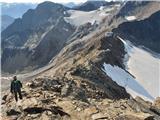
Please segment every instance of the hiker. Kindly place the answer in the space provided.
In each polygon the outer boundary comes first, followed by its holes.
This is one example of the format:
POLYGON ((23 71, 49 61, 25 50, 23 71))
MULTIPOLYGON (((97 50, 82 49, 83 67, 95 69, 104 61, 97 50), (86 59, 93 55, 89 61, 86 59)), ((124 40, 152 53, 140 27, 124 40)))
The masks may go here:
POLYGON ((11 83, 11 93, 14 94, 16 102, 18 101, 18 97, 17 94, 19 94, 19 98, 22 99, 21 89, 22 87, 22 83, 18 80, 17 79, 16 75, 15 77, 14 75, 13 80, 11 83))

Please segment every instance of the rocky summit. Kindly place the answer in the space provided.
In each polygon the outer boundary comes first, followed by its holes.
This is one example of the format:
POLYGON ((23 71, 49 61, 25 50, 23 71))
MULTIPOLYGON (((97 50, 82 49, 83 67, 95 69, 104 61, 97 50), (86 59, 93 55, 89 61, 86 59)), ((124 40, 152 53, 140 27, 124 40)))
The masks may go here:
POLYGON ((160 120, 160 96, 158 87, 159 79, 158 67, 160 58, 158 45, 159 41, 158 33, 160 4, 159 2, 140 2, 136 1, 120 2, 90 1, 79 6, 85 8, 84 10, 66 7, 60 4, 49 2, 45 2, 38 5, 35 9, 31 9, 26 12, 21 19, 17 19, 2 32, 2 82, 1 118, 4 120, 160 120), (22 92, 23 99, 16 102, 14 98, 14 94, 11 94, 9 90, 11 80, 14 75, 23 83, 22 92), (86 10, 86 5, 94 5, 94 10, 86 10), (151 12, 144 11, 148 8, 151 12))
POLYGON ((59 78, 38 78, 30 82, 27 82, 22 91, 24 98, 16 103, 13 99, 13 96, 6 92, 4 97, 3 95, 2 108, 2 114, 6 116, 4 119, 25 120, 37 119, 44 120, 60 119, 69 120, 97 120, 101 119, 112 120, 159 120, 160 112, 158 108, 158 100, 153 104, 144 100, 140 98, 133 99, 133 98, 127 99, 129 98, 117 99, 109 99, 107 95, 102 91, 92 84, 90 83, 82 82, 78 84, 73 81, 65 82, 59 78), (83 86, 86 89, 82 89, 83 86))

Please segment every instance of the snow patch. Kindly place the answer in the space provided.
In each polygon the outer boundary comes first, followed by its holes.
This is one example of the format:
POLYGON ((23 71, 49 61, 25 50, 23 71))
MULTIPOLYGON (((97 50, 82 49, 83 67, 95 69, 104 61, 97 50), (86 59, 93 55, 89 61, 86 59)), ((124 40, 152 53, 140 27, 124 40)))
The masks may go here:
POLYGON ((111 15, 108 13, 103 12, 98 15, 101 16, 101 17, 111 15))
POLYGON ((102 16, 101 12, 102 13, 103 12, 93 11, 88 12, 73 10, 69 10, 68 12, 70 15, 70 17, 64 17, 64 18, 66 22, 71 24, 75 26, 78 26, 83 25, 87 23, 91 23, 91 24, 96 21, 97 21, 97 23, 101 22, 103 18, 107 16, 107 14, 102 16))
POLYGON ((6 81, 4 80, 8 80, 10 81, 14 78, 10 77, 1 77, 1 80, 6 81))
POLYGON ((113 36, 113 32, 106 32, 105 35, 105 37, 112 37, 113 36))
POLYGON ((113 8, 107 8, 101 7, 101 9, 103 8, 104 10, 96 10, 88 12, 84 11, 72 10, 68 10, 67 13, 71 16, 69 17, 64 17, 64 20, 68 23, 73 24, 71 25, 78 26, 83 25, 87 23, 93 23, 93 21, 97 21, 95 22, 100 23, 103 19, 109 15, 111 14, 109 12, 115 9, 113 8))
POLYGON ((92 23, 93 21, 97 21, 97 23, 101 23, 103 19, 110 15, 111 15, 112 11, 117 10, 115 9, 119 9, 120 5, 119 7, 119 4, 115 4, 117 5, 107 6, 101 6, 99 9, 87 12, 86 11, 72 10, 68 10, 67 12, 70 16, 68 17, 64 17, 64 20, 68 23, 73 24, 71 25, 78 26, 83 25, 87 23, 92 23))
POLYGON ((106 49, 106 52, 110 52, 111 50, 110 49, 106 49))
POLYGON ((93 25, 97 23, 96 19, 95 21, 94 19, 92 22, 91 20, 91 25, 93 25))
POLYGON ((136 77, 137 82, 139 82, 148 92, 150 94, 155 98, 160 96, 160 71, 159 67, 160 63, 160 54, 155 54, 147 51, 142 48, 134 46, 131 42, 123 40, 122 38, 118 37, 116 38, 118 38, 124 43, 126 54, 124 59, 124 63, 126 67, 126 68, 130 73, 136 77))
POLYGON ((69 30, 70 29, 64 28, 62 29, 68 32, 69 30))
POLYGON ((103 9, 104 11, 104 6, 102 6, 98 9, 102 11, 103 9))
POLYGON ((125 19, 129 21, 132 21, 136 19, 136 17, 134 16, 125 16, 125 19))
POLYGON ((119 85, 125 88, 127 92, 131 94, 134 97, 139 96, 147 100, 152 101, 155 99, 146 91, 148 90, 145 90, 145 88, 135 80, 133 76, 126 71, 121 68, 117 66, 112 66, 109 64, 104 63, 103 65, 104 67, 104 72, 114 81, 119 85))
POLYGON ((66 15, 66 11, 64 11, 63 14, 66 15))

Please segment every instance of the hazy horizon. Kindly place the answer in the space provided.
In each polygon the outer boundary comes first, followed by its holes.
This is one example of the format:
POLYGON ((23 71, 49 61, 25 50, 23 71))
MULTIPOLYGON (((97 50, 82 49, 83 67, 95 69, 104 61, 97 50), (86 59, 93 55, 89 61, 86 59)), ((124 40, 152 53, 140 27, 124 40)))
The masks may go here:
POLYGON ((49 1, 57 3, 71 3, 69 2, 78 3, 82 3, 88 1, 115 1, 113 0, 33 0, 35 1, 31 0, 24 0, 26 1, 22 0, 13 0, 15 1, 11 0, 6 0, 8 1, 4 0, 0 0, 0 3, 3 3, 1 2, 6 3, 41 3, 47 1, 49 1))
POLYGON ((34 0, 36 1, 30 0, 24 0, 26 1, 22 0, 13 0, 15 1, 11 0, 6 0, 8 1, 4 0, 0 0, 1 4, 2 2, 5 3, 41 3, 47 1, 49 1, 57 3, 67 3, 71 2, 76 3, 86 2, 88 0, 34 0))

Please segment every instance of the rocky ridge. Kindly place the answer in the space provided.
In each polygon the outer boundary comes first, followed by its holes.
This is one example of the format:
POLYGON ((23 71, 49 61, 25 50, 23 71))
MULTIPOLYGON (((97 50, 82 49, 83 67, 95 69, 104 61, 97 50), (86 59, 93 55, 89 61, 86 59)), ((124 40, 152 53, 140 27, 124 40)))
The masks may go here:
POLYGON ((61 51, 59 55, 52 63, 57 63, 53 67, 34 78, 29 82, 26 83, 23 89, 23 94, 24 98, 15 105, 15 101, 13 101, 13 96, 8 93, 5 93, 2 104, 3 115, 8 118, 29 120, 30 119, 69 119, 89 120, 91 119, 96 120, 100 119, 117 120, 159 120, 159 102, 158 98, 154 104, 153 104, 138 97, 134 99, 127 93, 123 87, 121 87, 114 82, 98 67, 104 62, 113 64, 123 68, 123 64, 120 58, 125 54, 124 50, 123 43, 113 35, 112 37, 107 37, 103 34, 107 32, 103 31, 96 34, 88 39, 77 40, 73 42, 68 45, 61 51), (120 50, 116 51, 115 52, 115 47, 120 50), (80 47, 75 47, 78 45, 80 47))
MULTIPOLYGON (((2 110, 5 111, 6 119, 8 118, 20 120, 22 119, 25 120, 35 119, 46 120, 56 119, 58 120, 62 119, 67 120, 75 120, 73 119, 82 120, 99 120, 97 119, 115 120, 159 120, 159 111, 158 107, 157 100, 154 105, 145 101, 140 98, 132 99, 128 99, 112 100, 107 98, 103 99, 103 94, 97 93, 101 91, 96 90, 97 95, 101 98, 94 98, 94 95, 90 98, 86 99, 83 97, 83 93, 82 89, 78 88, 74 89, 77 93, 70 93, 69 89, 73 89, 74 83, 68 83, 65 85, 61 85, 60 80, 54 78, 54 80, 50 78, 39 78, 31 82, 28 82, 24 88, 23 92, 24 96, 23 100, 16 103, 12 99, 14 98, 10 95, 3 96, 2 110)), ((89 93, 95 94, 95 90, 89 93)), ((88 84, 85 86, 89 87, 88 84)))

